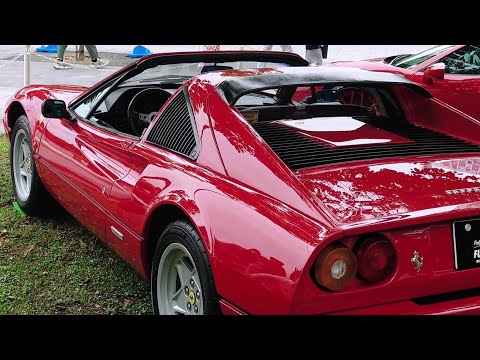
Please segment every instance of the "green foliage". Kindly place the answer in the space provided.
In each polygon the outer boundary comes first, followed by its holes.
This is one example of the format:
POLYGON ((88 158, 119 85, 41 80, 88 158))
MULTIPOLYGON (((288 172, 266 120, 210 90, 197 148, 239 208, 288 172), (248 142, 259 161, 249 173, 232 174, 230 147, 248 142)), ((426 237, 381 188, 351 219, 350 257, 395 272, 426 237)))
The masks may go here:
POLYGON ((151 314, 151 309, 149 287, 147 283, 62 209, 55 209, 51 217, 42 218, 22 217, 13 206, 14 199, 10 177, 9 152, 9 145, 5 136, 0 134, 0 314, 151 314))

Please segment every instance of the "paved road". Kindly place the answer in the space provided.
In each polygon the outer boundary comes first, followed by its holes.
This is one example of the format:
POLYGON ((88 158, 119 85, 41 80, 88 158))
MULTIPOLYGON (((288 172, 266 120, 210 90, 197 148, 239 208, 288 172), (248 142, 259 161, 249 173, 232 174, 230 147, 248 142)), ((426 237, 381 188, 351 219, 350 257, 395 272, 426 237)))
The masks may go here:
MULTIPOLYGON (((88 69, 88 66, 83 65, 84 68, 77 68, 61 71, 53 69, 53 60, 56 54, 36 53, 44 57, 33 55, 31 65, 31 84, 70 84, 91 86, 100 80, 133 60, 128 57, 135 45, 98 45, 100 56, 110 59, 110 64, 106 68, 99 70, 88 69)), ((12 94, 23 86, 23 55, 15 61, 10 61, 17 55, 24 53, 25 45, 0 45, 0 119, 3 119, 3 112, 4 104, 12 94)), ((392 55, 396 54, 418 52, 433 45, 330 45, 327 62, 339 60, 355 60, 392 55)), ((152 52, 198 51, 199 45, 144 45, 152 52)), ((263 45, 222 45, 221 49, 253 49, 260 50, 263 45)), ((293 45, 293 50, 301 56, 305 56, 305 45, 293 45)), ((76 46, 69 46, 66 55, 72 57, 76 46)), ((0 121, 0 133, 4 132, 3 126, 0 121)), ((273 50, 280 50, 280 46, 274 46, 273 50)), ((33 50, 40 45, 32 45, 33 50)))

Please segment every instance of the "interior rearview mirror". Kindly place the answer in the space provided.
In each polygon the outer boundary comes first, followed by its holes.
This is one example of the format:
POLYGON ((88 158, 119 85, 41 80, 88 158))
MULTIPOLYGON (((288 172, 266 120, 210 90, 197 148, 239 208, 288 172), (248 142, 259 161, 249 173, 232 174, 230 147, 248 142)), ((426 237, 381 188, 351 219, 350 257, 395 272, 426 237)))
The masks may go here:
POLYGON ((425 84, 430 85, 434 83, 434 80, 440 80, 444 79, 445 71, 445 64, 443 63, 437 63, 431 65, 425 69, 424 74, 422 78, 422 82, 425 84))
POLYGON ((69 119, 70 117, 65 103, 63 100, 53 99, 48 99, 43 101, 41 108, 42 115, 47 118, 65 118, 69 119))

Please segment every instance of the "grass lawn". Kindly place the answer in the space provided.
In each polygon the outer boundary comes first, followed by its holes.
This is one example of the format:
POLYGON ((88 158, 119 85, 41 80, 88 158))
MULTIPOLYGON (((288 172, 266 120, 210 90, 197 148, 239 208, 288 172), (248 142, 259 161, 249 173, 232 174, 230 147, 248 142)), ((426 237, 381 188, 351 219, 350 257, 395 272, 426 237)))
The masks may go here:
POLYGON ((150 296, 148 284, 62 209, 54 209, 50 215, 42 218, 21 217, 13 206, 13 194, 10 176, 9 147, 6 137, 0 134, 0 314, 151 314, 150 296))

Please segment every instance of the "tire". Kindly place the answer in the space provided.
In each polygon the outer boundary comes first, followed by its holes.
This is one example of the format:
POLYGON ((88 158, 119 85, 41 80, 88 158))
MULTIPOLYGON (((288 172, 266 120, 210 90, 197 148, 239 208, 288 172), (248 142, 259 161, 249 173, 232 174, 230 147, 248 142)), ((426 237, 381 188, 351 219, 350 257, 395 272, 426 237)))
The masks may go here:
POLYGON ((15 200, 21 209, 29 215, 39 215, 44 208, 48 197, 47 193, 42 184, 37 171, 33 155, 32 143, 28 118, 23 115, 17 119, 12 132, 10 152, 10 170, 15 200))
POLYGON ((151 274, 152 304, 155 314, 168 315, 213 315, 220 314, 218 299, 214 284, 212 269, 202 241, 193 226, 185 220, 177 220, 168 225, 159 238, 154 255, 151 274))

